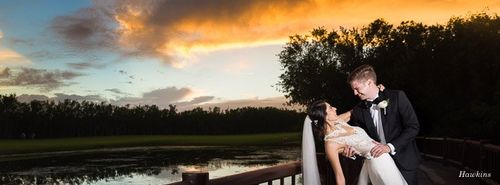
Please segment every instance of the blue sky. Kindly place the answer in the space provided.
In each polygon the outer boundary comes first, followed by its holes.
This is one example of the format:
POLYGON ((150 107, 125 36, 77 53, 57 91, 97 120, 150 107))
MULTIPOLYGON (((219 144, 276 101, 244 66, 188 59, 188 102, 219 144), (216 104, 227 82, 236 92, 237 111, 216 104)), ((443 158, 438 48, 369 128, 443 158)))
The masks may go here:
POLYGON ((414 1, 328 1, 324 0, 308 1, 229 1, 176 0, 154 1, 87 1, 25 0, 7 1, 0 1, 0 94, 17 94, 20 100, 45 99, 59 100, 66 98, 79 100, 104 101, 119 105, 130 104, 134 105, 155 104, 165 108, 168 104, 176 104, 182 110, 198 107, 218 106, 231 108, 241 106, 272 106, 281 107, 285 101, 284 94, 275 88, 281 70, 277 55, 291 34, 306 34, 314 28, 321 26, 332 29, 365 25, 378 18, 383 18, 394 24, 408 19, 428 24, 445 23, 451 16, 463 16, 485 10, 495 13, 500 11, 500 2, 495 0, 471 1, 460 0, 414 1))

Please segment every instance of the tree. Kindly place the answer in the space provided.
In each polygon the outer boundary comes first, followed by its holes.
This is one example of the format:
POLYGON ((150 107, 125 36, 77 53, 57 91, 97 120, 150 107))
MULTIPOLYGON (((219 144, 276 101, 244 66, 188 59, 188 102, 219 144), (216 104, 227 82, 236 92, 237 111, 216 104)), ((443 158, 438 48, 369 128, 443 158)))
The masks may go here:
POLYGON ((297 132, 304 115, 292 110, 285 110, 274 108, 256 108, 248 107, 221 111, 219 107, 214 107, 208 111, 198 108, 178 113, 175 105, 171 105, 166 109, 161 109, 155 105, 147 105, 131 107, 127 105, 120 107, 103 102, 99 103, 84 101, 65 100, 60 102, 34 100, 27 103, 18 102, 15 95, 4 96, 0 94, 0 138, 29 138, 34 137, 41 138, 71 137, 138 134, 144 135, 159 134, 238 134, 280 132, 297 132))
POLYGON ((428 135, 442 135, 455 136, 500 138, 492 131, 500 128, 498 115, 492 113, 498 110, 498 96, 500 80, 500 34, 500 20, 498 16, 481 13, 463 17, 453 17, 444 25, 427 25, 411 21, 405 21, 396 26, 379 19, 359 29, 355 28, 327 31, 323 28, 313 29, 309 35, 293 35, 278 56, 283 72, 278 83, 281 91, 285 93, 292 103, 306 105, 317 99, 325 99, 344 111, 350 109, 357 100, 346 81, 348 73, 361 64, 370 64, 376 69, 379 83, 385 84, 387 88, 404 90, 414 105, 422 125, 421 133, 428 135))

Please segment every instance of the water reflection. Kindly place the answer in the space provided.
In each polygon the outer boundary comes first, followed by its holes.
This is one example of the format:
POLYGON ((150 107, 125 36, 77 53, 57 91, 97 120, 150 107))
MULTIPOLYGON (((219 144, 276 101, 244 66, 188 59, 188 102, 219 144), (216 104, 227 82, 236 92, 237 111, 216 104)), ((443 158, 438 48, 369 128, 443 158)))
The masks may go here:
POLYGON ((146 147, 144 148, 133 148, 117 150, 106 150, 87 152, 81 152, 39 159, 22 160, 6 162, 0 162, 0 184, 164 184, 181 180, 181 173, 190 170, 201 170, 210 172, 210 178, 215 178, 266 167, 297 160, 300 155, 298 147, 146 147))

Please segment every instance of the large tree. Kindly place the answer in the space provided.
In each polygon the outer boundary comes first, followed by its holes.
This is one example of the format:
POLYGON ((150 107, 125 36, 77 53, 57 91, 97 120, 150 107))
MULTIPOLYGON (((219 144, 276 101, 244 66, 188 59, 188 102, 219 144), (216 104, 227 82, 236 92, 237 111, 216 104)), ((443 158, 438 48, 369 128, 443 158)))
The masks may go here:
POLYGON ((358 101, 354 96, 346 80, 349 72, 361 64, 369 64, 374 66, 377 72, 379 82, 392 89, 401 89, 406 91, 416 110, 422 125, 421 134, 439 135, 498 138, 493 130, 499 130, 500 76, 500 20, 498 16, 482 13, 463 17, 453 17, 445 25, 427 25, 411 21, 405 21, 398 25, 392 25, 381 19, 376 20, 368 25, 360 28, 344 29, 328 31, 322 27, 315 29, 308 35, 293 35, 278 56, 283 72, 278 83, 281 91, 294 103, 305 105, 316 99, 326 99, 344 111, 350 109, 358 101))

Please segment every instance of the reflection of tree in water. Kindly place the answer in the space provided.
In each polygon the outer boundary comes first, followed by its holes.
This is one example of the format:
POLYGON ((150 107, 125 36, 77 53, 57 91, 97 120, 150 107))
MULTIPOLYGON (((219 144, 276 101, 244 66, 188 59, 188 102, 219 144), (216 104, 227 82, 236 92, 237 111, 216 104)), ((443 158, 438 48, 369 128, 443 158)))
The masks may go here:
POLYGON ((297 151, 288 149, 260 148, 252 147, 233 148, 211 147, 199 147, 197 148, 178 148, 172 149, 160 148, 136 149, 128 151, 112 152, 103 152, 87 153, 68 156, 62 156, 40 159, 34 159, 5 162, 0 162, 0 184, 83 184, 95 182, 101 180, 112 181, 117 178, 136 175, 151 176, 158 176, 161 172, 166 173, 167 179, 180 180, 180 174, 184 170, 179 168, 180 165, 187 166, 191 165, 196 166, 203 166, 210 170, 218 169, 233 165, 240 166, 257 166, 270 165, 289 160, 295 160, 297 157, 297 151))

